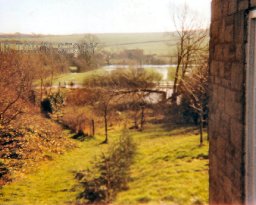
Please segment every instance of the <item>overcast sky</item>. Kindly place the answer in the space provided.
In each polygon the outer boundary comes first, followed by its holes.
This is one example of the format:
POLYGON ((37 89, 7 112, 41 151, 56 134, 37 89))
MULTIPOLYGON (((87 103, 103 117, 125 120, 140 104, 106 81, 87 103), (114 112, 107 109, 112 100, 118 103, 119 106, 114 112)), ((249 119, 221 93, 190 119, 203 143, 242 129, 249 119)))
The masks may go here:
MULTIPOLYGON (((86 33, 98 33, 131 32, 163 32, 170 31, 174 29, 172 22, 172 14, 176 5, 182 4, 185 0, 0 0, 0 33, 13 33, 17 32, 24 33, 61 34, 86 33)), ((210 4, 211 0, 187 0, 187 4, 193 9, 200 13, 204 19, 210 19, 210 4)))

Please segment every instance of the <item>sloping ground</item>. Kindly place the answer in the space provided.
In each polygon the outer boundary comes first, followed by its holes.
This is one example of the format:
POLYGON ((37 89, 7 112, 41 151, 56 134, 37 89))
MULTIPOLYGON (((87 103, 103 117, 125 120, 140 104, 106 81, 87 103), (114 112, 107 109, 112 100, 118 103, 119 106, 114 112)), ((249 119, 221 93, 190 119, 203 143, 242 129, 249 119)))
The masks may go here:
POLYGON ((0 170, 0 186, 9 181, 17 179, 34 169, 34 168, 38 163, 50 160, 53 160, 53 156, 57 154, 62 154, 67 150, 75 147, 72 141, 63 135, 63 128, 50 120, 45 118, 39 113, 27 113, 18 120, 19 124, 13 124, 7 128, 0 127, 0 161, 2 165, 5 169, 0 170), (5 175, 1 177, 1 173, 5 175))
POLYGON ((0 205, 41 205, 45 204, 50 205, 60 205, 64 204, 68 202, 75 202, 77 196, 82 190, 75 178, 76 172, 82 170, 86 169, 91 163, 95 159, 93 158, 108 146, 99 146, 99 143, 102 142, 103 138, 98 138, 95 140, 93 139, 89 141, 81 142, 76 143, 78 147, 67 153, 58 157, 58 159, 42 164, 39 169, 22 180, 12 183, 4 187, 0 193, 2 193, 2 197, 0 197, 0 205))
MULTIPOLYGON (((208 146, 198 147, 199 141, 198 136, 188 133, 186 128, 178 128, 171 130, 167 130, 160 125, 151 125, 146 131, 141 133, 135 132, 131 133, 138 147, 136 156, 131 169, 131 180, 128 190, 118 194, 117 198, 114 204, 139 204, 143 203, 154 204, 203 204, 207 202, 208 196, 208 161, 207 156, 208 150, 208 146)), ((35 172, 18 181, 5 186, 1 192, 0 205, 59 205, 76 203, 76 197, 82 191, 82 187, 80 187, 74 177, 76 172, 90 167, 96 156, 106 149, 107 145, 98 145, 102 141, 102 137, 98 136, 94 139, 83 142, 76 142, 78 147, 52 161, 42 164, 39 169, 35 172)), ((110 141, 114 141, 119 135, 119 131, 112 131, 110 134, 110 141)))
POLYGON ((143 203, 156 204, 178 204, 182 205, 201 204, 207 204, 208 198, 208 143, 205 141, 205 146, 199 147, 199 136, 192 133, 191 128, 177 128, 171 131, 165 131, 161 128, 156 126, 151 128, 142 134, 135 134, 134 137, 137 141, 138 147, 136 158, 131 170, 132 176, 131 174, 132 180, 129 185, 129 190, 119 194, 115 203, 118 204, 139 204, 143 203))

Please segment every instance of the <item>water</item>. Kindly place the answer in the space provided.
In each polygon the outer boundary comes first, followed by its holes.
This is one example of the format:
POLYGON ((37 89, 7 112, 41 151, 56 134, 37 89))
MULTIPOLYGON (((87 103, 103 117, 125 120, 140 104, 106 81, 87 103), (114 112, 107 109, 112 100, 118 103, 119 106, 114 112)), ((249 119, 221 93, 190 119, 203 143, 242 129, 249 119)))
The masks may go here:
MULTIPOLYGON (((162 82, 170 82, 168 76, 170 67, 174 67, 177 65, 172 65, 168 64, 166 65, 141 65, 138 67, 146 69, 152 69, 161 74, 162 76, 162 82)), ((156 93, 151 93, 147 98, 146 96, 146 101, 147 101, 154 104, 159 102, 164 99, 163 98, 162 94, 156 93)), ((133 66, 125 65, 107 65, 109 66, 105 66, 102 68, 109 72, 119 69, 127 69, 133 66)), ((171 97, 173 90, 172 88, 156 88, 159 90, 166 92, 166 96, 167 100, 170 96, 171 97)))
MULTIPOLYGON (((159 91, 163 91, 166 93, 165 97, 167 98, 171 97, 173 90, 172 88, 167 86, 168 87, 166 87, 162 85, 169 84, 169 85, 174 82, 168 80, 168 75, 170 66, 171 67, 175 67, 175 65, 142 65, 141 68, 149 69, 153 69, 154 70, 162 75, 162 81, 160 82, 160 86, 156 86, 156 88, 152 88, 159 91)), ((147 101, 150 103, 157 103, 163 100, 163 94, 157 93, 151 93, 150 95, 146 97, 146 101, 147 101)), ((127 69, 131 67, 132 66, 126 65, 109 65, 107 66, 102 67, 102 68, 109 72, 119 69, 127 69)), ((85 86, 81 84, 77 84, 75 81, 75 76, 74 79, 71 81, 75 83, 74 84, 72 87, 69 82, 62 86, 66 88, 80 89, 85 87, 85 86)), ((53 85, 48 88, 54 88, 58 89, 59 87, 59 85, 53 85)), ((39 85, 36 89, 40 89, 39 85)))
MULTIPOLYGON (((169 68, 171 67, 175 67, 177 65, 172 65, 166 64, 168 65, 141 65, 138 67, 152 69, 156 71, 162 75, 162 79, 163 81, 167 81, 168 79, 169 68)), ((108 66, 104 66, 103 69, 105 69, 105 70, 110 72, 118 69, 126 69, 132 66, 126 65, 106 65, 108 66)))

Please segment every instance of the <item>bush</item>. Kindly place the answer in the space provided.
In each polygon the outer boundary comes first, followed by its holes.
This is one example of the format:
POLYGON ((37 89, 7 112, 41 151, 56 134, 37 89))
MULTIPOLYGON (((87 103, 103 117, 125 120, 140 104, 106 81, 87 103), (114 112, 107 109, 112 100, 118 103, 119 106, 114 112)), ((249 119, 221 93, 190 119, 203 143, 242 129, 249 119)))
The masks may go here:
POLYGON ((109 202, 113 200, 118 192, 122 190, 126 190, 129 179, 129 170, 135 150, 135 146, 130 137, 125 130, 118 142, 112 146, 110 148, 107 154, 102 154, 99 159, 95 164, 92 170, 82 171, 84 172, 77 173, 76 178, 80 180, 80 181, 84 187, 84 191, 77 198, 83 198, 87 199, 90 203, 99 202, 109 202))
POLYGON ((6 165, 2 162, 0 160, 0 187, 4 185, 5 183, 9 181, 9 175, 8 177, 9 171, 9 170, 6 165))
POLYGON ((62 93, 61 92, 57 92, 50 95, 41 102, 41 109, 44 114, 49 117, 50 113, 51 114, 61 115, 61 109, 64 103, 64 97, 62 93))
POLYGON ((83 140, 87 137, 94 137, 95 133, 95 124, 94 117, 89 108, 88 109, 83 107, 75 106, 66 107, 63 110, 63 115, 59 121, 64 127, 71 130, 74 134, 73 138, 76 139, 80 138, 79 139, 83 140))

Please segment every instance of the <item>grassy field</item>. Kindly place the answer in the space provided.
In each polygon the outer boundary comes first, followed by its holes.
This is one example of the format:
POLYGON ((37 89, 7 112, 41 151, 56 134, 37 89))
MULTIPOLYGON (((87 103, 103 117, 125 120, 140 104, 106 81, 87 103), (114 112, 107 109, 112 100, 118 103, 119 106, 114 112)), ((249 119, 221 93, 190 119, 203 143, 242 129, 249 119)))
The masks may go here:
MULTIPOLYGON (((101 75, 108 71, 106 71, 102 69, 97 69, 95 70, 89 71, 81 73, 68 73, 62 74, 58 76, 54 77, 53 81, 53 85, 59 85, 59 82, 62 85, 67 84, 65 85, 70 85, 71 81, 72 82, 75 84, 82 85, 85 80, 92 77, 96 75, 101 75)), ((36 84, 40 84, 39 80, 36 84)))
MULTIPOLYGON (((136 132, 132 131, 131 134, 137 145, 137 152, 131 170, 131 175, 132 179, 129 185, 129 190, 119 193, 113 204, 178 204, 182 205, 199 204, 206 204, 208 199, 208 143, 201 147, 198 146, 199 142, 198 136, 194 134, 194 130, 189 127, 175 128, 171 126, 157 125, 147 125, 145 132, 136 132)), ((95 139, 83 142, 76 142, 79 147, 40 166, 36 172, 32 173, 21 180, 17 181, 5 186, 1 191, 0 204, 3 205, 62 205, 68 203, 75 203, 77 195, 82 190, 78 183, 74 178, 75 172, 90 167, 95 156, 106 150, 107 145, 99 145, 103 138, 100 133, 95 139)), ((110 132, 110 143, 117 139, 121 131, 112 129, 110 132)))
MULTIPOLYGON (((108 72, 101 68, 100 68, 95 70, 79 73, 66 73, 58 75, 53 78, 53 85, 58 86, 59 84, 64 85, 64 84, 69 85, 71 84, 71 82, 75 84, 82 85, 86 79, 88 79, 96 75, 102 75, 108 72)), ((174 81, 175 71, 176 67, 172 67, 168 68, 168 80, 174 81)), ((158 71, 153 68, 146 68, 146 70, 151 71, 156 71, 156 72, 158 71)), ((40 85, 40 81, 39 80, 35 82, 35 85, 39 86, 40 85)), ((47 78, 46 81, 47 83, 47 78)))
MULTIPOLYGON (((175 34, 168 35, 167 33, 108 33, 104 34, 95 34, 98 38, 102 44, 104 48, 110 51, 116 52, 120 51, 124 49, 143 49, 146 55, 147 54, 168 55, 176 46, 169 46, 175 44, 176 40, 175 34)), ((75 34, 73 35, 47 35, 35 36, 29 35, 25 36, 19 35, 0 35, 0 41, 12 40, 27 41, 27 42, 34 41, 60 43, 76 43, 80 41, 84 36, 84 34, 75 34)))

